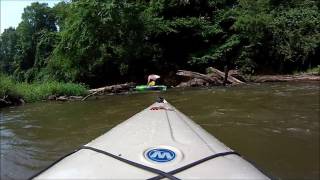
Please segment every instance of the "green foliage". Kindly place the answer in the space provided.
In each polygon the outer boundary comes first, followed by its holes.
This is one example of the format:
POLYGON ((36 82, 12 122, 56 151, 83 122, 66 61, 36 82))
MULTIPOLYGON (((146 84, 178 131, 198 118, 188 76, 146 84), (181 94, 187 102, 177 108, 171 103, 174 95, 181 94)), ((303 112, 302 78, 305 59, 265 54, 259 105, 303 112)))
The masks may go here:
POLYGON ((85 95, 87 92, 86 88, 83 85, 70 83, 50 82, 46 82, 44 83, 36 83, 32 84, 24 83, 20 83, 16 84, 16 89, 18 94, 21 94, 23 99, 27 102, 33 102, 48 98, 48 96, 53 95, 64 95, 69 96, 71 95, 76 96, 85 95))
MULTIPOLYGON (((24 9, 24 13, 22 15, 22 20, 21 22, 15 31, 15 43, 11 46, 7 46, 14 55, 13 56, 2 53, 4 58, 4 59, 8 59, 10 66, 13 70, 8 70, 4 72, 13 73, 16 79, 23 81, 32 81, 36 76, 37 70, 33 68, 39 68, 39 65, 42 64, 41 68, 46 66, 46 63, 39 63, 39 61, 46 61, 53 49, 54 43, 48 39, 49 34, 56 31, 55 17, 51 8, 47 6, 47 4, 33 3, 24 9), (45 46, 44 43, 48 43, 45 46)), ((2 43, 5 44, 9 42, 7 41, 2 43)))
POLYGON ((11 78, 10 77, 0 73, 0 97, 2 98, 6 96, 7 95, 14 96, 18 96, 18 93, 16 92, 15 81, 11 78))
POLYGON ((55 16, 52 11, 50 7, 48 7, 48 5, 44 3, 40 3, 36 2, 28 6, 24 9, 24 13, 22 15, 22 22, 28 24, 30 27, 32 32, 37 32, 41 30, 45 29, 49 31, 56 31, 55 20, 55 16))
POLYGON ((53 12, 51 12, 55 15, 57 27, 61 32, 67 24, 65 24, 66 22, 67 17, 71 15, 69 10, 70 8, 70 3, 67 3, 63 1, 55 5, 52 9, 53 12))
POLYGON ((63 32, 61 32, 61 40, 58 45, 53 54, 52 60, 48 67, 51 74, 57 79, 71 81, 83 81, 89 83, 87 80, 98 78, 115 78, 121 74, 127 74, 134 70, 134 61, 143 57, 149 47, 143 43, 144 35, 143 37, 144 26, 141 14, 142 11, 140 7, 134 4, 116 0, 107 2, 93 1, 78 1, 72 4, 70 10, 73 13, 65 20, 68 22, 63 32))
POLYGON ((316 49, 319 45, 320 41, 320 15, 319 10, 315 7, 308 7, 300 8, 296 8, 290 9, 280 14, 276 14, 274 19, 272 23, 269 24, 270 28, 273 33, 273 49, 272 53, 274 53, 276 59, 286 62, 289 61, 299 65, 303 65, 307 63, 310 57, 315 54, 316 49))
POLYGON ((4 30, 4 31, 0 37, 0 58, 1 56, 0 63, 0 70, 9 74, 12 74, 14 70, 12 62, 13 59, 16 54, 16 48, 18 37, 15 29, 10 27, 10 28, 4 30))
POLYGON ((307 70, 307 73, 317 74, 320 75, 320 65, 318 65, 318 66, 307 70))
POLYGON ((298 75, 301 74, 306 74, 304 73, 311 74, 315 74, 320 75, 320 65, 319 65, 316 67, 310 68, 305 71, 296 71, 293 73, 298 75))
POLYGON ((76 96, 85 95, 88 93, 87 89, 84 85, 71 83, 63 83, 54 81, 50 82, 38 83, 31 83, 33 84, 22 82, 24 83, 20 83, 15 81, 11 78, 2 74, 0 74, 0 96, 3 97, 7 95, 9 95, 15 97, 19 97, 23 98, 26 102, 33 102, 41 100, 46 99, 51 95, 58 95, 58 96, 62 95, 71 96, 71 95, 76 96))
POLYGON ((35 60, 33 67, 33 68, 37 68, 39 69, 47 66, 49 59, 49 58, 57 43, 59 38, 57 34, 58 33, 47 31, 48 30, 43 30, 38 33, 38 35, 40 40, 38 42, 36 47, 35 60))
POLYGON ((60 81, 65 82, 82 82, 93 86, 97 86, 124 81, 136 81, 143 80, 144 76, 149 73, 167 74, 178 69, 188 69, 198 71, 204 71, 206 67, 213 66, 222 69, 226 64, 231 68, 236 68, 247 74, 260 73, 288 73, 296 71, 304 71, 320 64, 319 60, 320 50, 320 23, 319 2, 311 0, 203 0, 157 0, 143 1, 121 0, 76 0, 68 2, 60 2, 51 9, 47 4, 33 3, 24 10, 22 20, 17 29, 10 28, 5 30, 0 37, 0 68, 3 73, 12 75, 16 80, 30 82, 60 81))
POLYGON ((264 71, 280 73, 287 73, 296 70, 303 70, 320 63, 316 59, 317 53, 319 53, 319 47, 320 41, 319 37, 320 15, 319 10, 313 1, 301 1, 286 3, 273 4, 266 0, 239 0, 239 3, 229 10, 223 10, 218 13, 216 17, 216 25, 222 28, 221 38, 217 42, 212 42, 212 46, 201 54, 196 54, 189 63, 194 64, 199 64, 212 65, 228 63, 246 73, 264 72, 264 71))

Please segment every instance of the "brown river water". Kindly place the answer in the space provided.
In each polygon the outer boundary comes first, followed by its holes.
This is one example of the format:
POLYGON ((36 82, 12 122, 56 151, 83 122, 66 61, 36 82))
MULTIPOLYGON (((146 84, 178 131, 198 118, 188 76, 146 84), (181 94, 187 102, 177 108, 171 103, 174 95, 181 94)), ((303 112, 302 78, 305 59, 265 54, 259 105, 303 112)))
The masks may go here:
POLYGON ((217 87, 209 89, 172 89, 165 92, 149 92, 124 95, 105 96, 98 99, 91 99, 84 102, 39 102, 17 107, 12 107, 0 109, 1 161, 0 171, 1 179, 26 179, 47 166, 60 157, 95 138, 153 103, 157 96, 162 96, 178 109, 184 113, 225 144, 238 152, 272 177, 276 179, 319 179, 320 172, 319 167, 319 102, 319 82, 311 83, 275 83, 253 84, 235 87, 217 87))

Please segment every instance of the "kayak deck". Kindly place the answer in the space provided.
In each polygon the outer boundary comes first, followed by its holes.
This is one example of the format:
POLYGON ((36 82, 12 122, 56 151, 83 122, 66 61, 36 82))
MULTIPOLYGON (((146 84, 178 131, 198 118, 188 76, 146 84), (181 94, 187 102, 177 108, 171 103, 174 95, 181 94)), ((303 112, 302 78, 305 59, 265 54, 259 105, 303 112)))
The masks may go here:
MULTIPOLYGON (((103 135, 85 145, 111 154, 130 161, 165 172, 169 172, 218 153, 233 152, 233 151, 172 106, 168 102, 160 103, 157 102, 112 129, 103 135)), ((66 157, 36 177, 35 179, 146 179, 158 176, 158 174, 133 166, 101 153, 87 149, 80 149, 80 150, 66 157)), ((176 174, 173 176, 182 179, 270 179, 237 154, 230 154, 205 161, 201 163, 176 174)))

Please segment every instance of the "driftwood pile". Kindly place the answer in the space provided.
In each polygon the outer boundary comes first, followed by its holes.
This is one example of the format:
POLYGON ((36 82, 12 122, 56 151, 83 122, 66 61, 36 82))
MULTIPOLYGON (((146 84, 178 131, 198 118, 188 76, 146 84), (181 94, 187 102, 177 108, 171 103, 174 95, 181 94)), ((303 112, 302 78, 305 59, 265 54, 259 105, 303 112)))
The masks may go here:
POLYGON ((227 76, 222 72, 217 69, 211 67, 207 70, 211 73, 205 74, 201 74, 201 73, 183 70, 178 70, 177 75, 180 76, 188 78, 188 80, 179 84, 175 87, 187 87, 208 86, 213 86, 224 85, 225 83, 229 85, 236 85, 243 84, 244 82, 242 77, 240 81, 239 78, 235 78, 237 77, 241 77, 241 76, 236 70, 232 70, 227 73, 227 76))

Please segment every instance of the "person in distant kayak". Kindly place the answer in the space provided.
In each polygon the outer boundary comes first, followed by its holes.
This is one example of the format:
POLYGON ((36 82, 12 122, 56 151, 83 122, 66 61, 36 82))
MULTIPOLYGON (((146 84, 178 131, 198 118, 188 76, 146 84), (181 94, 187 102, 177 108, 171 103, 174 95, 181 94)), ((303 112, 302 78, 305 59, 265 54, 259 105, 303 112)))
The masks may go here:
POLYGON ((155 86, 155 81, 151 80, 148 84, 148 86, 155 86))
POLYGON ((158 75, 152 74, 148 76, 148 81, 147 85, 150 86, 155 86, 156 80, 160 78, 160 76, 158 75))

